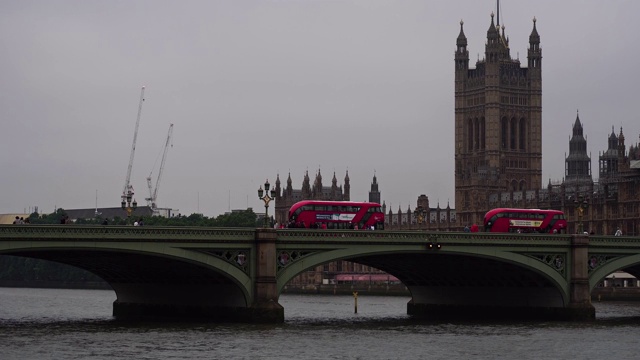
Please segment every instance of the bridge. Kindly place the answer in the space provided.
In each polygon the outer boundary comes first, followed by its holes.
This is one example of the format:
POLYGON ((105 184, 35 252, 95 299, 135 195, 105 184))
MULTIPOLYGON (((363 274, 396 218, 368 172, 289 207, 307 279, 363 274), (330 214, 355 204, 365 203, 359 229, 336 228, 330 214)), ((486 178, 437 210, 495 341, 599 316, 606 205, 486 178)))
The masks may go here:
POLYGON ((112 307, 115 318, 171 317, 195 317, 218 321, 263 322, 273 323, 284 322, 284 309, 278 302, 280 293, 288 282, 301 272, 332 261, 346 260, 378 268, 398 278, 409 289, 412 298, 407 305, 407 313, 416 318, 469 317, 487 316, 542 318, 564 320, 588 320, 596 318, 590 298, 591 291, 610 273, 621 269, 640 278, 640 238, 579 235, 430 232, 409 232, 336 230, 207 228, 199 227, 142 227, 63 225, 0 225, 0 255, 10 255, 49 260, 82 268, 100 277, 110 284, 117 297, 112 307))

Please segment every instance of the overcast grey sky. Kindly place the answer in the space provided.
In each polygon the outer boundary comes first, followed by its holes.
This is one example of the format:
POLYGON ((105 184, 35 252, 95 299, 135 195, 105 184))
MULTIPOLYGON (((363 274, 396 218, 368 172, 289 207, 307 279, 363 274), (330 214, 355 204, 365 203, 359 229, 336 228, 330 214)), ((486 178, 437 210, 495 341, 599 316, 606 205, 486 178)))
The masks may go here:
MULTIPOLYGON (((178 209, 184 214, 199 212, 214 217, 230 209, 253 207, 258 213, 264 209, 256 190, 268 178, 273 185, 278 172, 284 184, 290 171, 295 189, 301 186, 306 169, 312 178, 320 168, 325 185, 330 185, 334 170, 342 186, 346 169, 350 172, 352 200, 366 200, 375 171, 384 200, 392 209, 414 207, 418 195, 427 194, 432 205, 454 206, 454 47, 462 18, 473 66, 478 57, 483 58, 485 39, 496 0, 422 1, 342 1, 300 0, 246 1, 10 1, 0 1, 0 180, 0 213, 21 212, 37 205, 44 214, 57 208, 85 208, 98 207, 118 207, 130 154, 141 86, 147 86, 131 179, 140 205, 148 194, 146 178, 153 169, 154 182, 169 123, 174 123, 173 146, 169 151, 158 196, 158 206, 178 209)), ((571 129, 579 108, 596 177, 598 152, 605 150, 612 126, 623 128, 627 145, 637 143, 640 126, 637 113, 640 41, 640 1, 567 0, 502 0, 500 16, 510 40, 511 54, 526 64, 527 43, 535 15, 543 53, 543 183, 562 179, 571 129)))

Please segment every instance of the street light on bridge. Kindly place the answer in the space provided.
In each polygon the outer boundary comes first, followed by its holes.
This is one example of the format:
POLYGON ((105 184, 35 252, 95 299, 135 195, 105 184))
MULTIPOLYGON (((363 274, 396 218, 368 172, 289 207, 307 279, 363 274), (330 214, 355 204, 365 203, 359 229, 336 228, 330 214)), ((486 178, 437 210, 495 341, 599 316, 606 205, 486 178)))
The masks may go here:
POLYGON ((133 199, 134 192, 133 192, 131 188, 126 192, 128 193, 123 193, 122 197, 121 206, 122 210, 125 210, 127 214, 127 218, 129 218, 133 212, 137 209, 137 203, 135 199, 133 199))
POLYGON ((419 206, 418 206, 414 212, 415 212, 417 220, 418 225, 422 225, 426 220, 427 211, 421 205, 419 206))
POLYGON ((578 229, 577 233, 582 234, 584 233, 584 227, 583 218, 584 212, 589 206, 587 199, 580 195, 581 196, 577 196, 574 202, 575 207, 578 213, 578 229))
POLYGON ((267 228, 269 227, 269 223, 268 212, 269 202, 276 198, 276 193, 275 189, 270 189, 270 185, 267 179, 264 185, 264 191, 261 185, 258 190, 258 194, 259 198, 265 203, 265 206, 264 227, 267 228))

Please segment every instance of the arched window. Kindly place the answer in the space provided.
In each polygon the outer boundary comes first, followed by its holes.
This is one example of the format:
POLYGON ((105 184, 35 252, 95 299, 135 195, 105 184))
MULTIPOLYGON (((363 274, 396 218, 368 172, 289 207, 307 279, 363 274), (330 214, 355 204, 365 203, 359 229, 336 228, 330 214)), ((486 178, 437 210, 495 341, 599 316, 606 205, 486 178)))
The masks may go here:
POLYGON ((480 143, 481 141, 480 147, 483 151, 485 148, 485 141, 486 137, 485 126, 485 119, 486 118, 482 117, 480 119, 480 143))
POLYGON ((517 122, 515 118, 511 118, 510 129, 510 149, 513 150, 517 149, 517 122))
POLYGON ((518 184, 516 180, 512 180, 511 185, 511 191, 517 191, 518 189, 518 184))
POLYGON ((479 128, 480 126, 478 118, 475 118, 474 123, 474 132, 475 138, 474 145, 474 149, 478 150, 480 146, 480 130, 479 128))
POLYGON ((470 153, 473 149, 473 121, 472 119, 468 119, 467 128, 467 149, 470 153))
POLYGON ((522 191, 526 190, 526 184, 524 180, 521 180, 519 186, 519 190, 522 191))
POLYGON ((521 118, 520 120, 519 129, 519 149, 521 150, 525 150, 526 138, 526 122, 525 118, 521 118))
POLYGON ((507 149, 508 133, 508 123, 507 119, 503 117, 501 120, 501 148, 503 149, 507 149))

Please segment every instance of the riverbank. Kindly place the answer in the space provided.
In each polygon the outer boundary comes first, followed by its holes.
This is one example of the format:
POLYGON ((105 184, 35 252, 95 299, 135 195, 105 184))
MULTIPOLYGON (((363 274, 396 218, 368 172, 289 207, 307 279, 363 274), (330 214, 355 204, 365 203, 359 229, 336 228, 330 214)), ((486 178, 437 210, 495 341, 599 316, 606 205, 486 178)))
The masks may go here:
MULTIPOLYGON (((310 295, 314 294, 331 295, 352 295, 356 292, 361 296, 401 296, 410 297, 411 295, 408 289, 403 284, 331 284, 309 285, 286 285, 281 293, 286 294, 306 294, 310 295)), ((112 290, 108 283, 104 282, 66 282, 44 281, 20 281, 0 280, 0 287, 27 288, 68 289, 81 289, 112 290)), ((640 301, 640 287, 598 287, 592 291, 591 298, 593 302, 604 301, 640 301)))
POLYGON ((294 285, 286 285, 281 293, 296 294, 313 294, 336 295, 353 295, 354 291, 361 295, 392 296, 411 296, 407 288, 401 284, 371 284, 367 283, 359 284, 344 284, 294 285))
POLYGON ((99 281, 95 282, 69 282, 47 281, 27 281, 5 280, 0 280, 0 287, 27 288, 35 288, 58 289, 75 289, 98 290, 112 290, 111 286, 108 283, 99 281))
POLYGON ((636 287, 598 287, 593 290, 591 294, 592 302, 601 301, 640 301, 640 288, 636 287))

